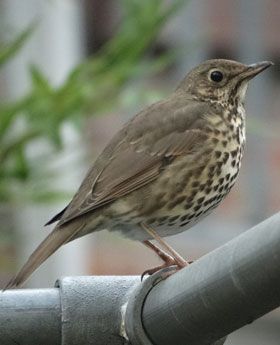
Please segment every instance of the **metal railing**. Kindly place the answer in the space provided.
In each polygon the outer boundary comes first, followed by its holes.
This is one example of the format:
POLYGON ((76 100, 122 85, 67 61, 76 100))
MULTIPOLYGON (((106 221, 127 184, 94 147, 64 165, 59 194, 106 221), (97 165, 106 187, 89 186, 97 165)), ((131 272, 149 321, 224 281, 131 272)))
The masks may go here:
POLYGON ((280 213, 263 222, 166 279, 160 279, 165 272, 160 272, 148 278, 142 284, 137 276, 118 276, 68 277, 58 280, 54 289, 36 289, 10 290, 0 294, 0 345, 16 344, 25 345, 90 345, 117 345, 121 344, 142 345, 195 345, 224 344, 225 336, 233 331, 251 322, 280 305, 280 213))

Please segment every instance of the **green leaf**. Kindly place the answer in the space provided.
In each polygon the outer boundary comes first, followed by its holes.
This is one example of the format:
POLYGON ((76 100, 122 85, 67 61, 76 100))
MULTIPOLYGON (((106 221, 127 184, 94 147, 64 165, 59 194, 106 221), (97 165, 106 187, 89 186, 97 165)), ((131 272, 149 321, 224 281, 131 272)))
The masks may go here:
POLYGON ((0 144, 3 139, 10 129, 13 123, 19 115, 25 109, 27 100, 28 99, 24 98, 20 100, 9 105, 1 105, 0 110, 0 144))
POLYGON ((47 79, 44 75, 38 68, 37 66, 33 65, 31 65, 30 68, 30 73, 33 86, 33 89, 35 89, 37 93, 39 91, 43 93, 50 93, 52 92, 52 88, 47 79))
POLYGON ((5 46, 1 45, 0 48, 0 67, 1 67, 6 63, 14 56, 18 53, 18 52, 24 45, 34 31, 37 26, 37 23, 33 23, 30 25, 14 39, 14 41, 9 44, 5 46))
POLYGON ((7 144, 3 143, 1 146, 0 153, 0 165, 4 163, 5 160, 15 152, 16 152, 20 149, 23 150, 27 143, 28 144, 33 139, 38 137, 40 133, 35 131, 27 131, 27 132, 20 135, 13 140, 7 144))

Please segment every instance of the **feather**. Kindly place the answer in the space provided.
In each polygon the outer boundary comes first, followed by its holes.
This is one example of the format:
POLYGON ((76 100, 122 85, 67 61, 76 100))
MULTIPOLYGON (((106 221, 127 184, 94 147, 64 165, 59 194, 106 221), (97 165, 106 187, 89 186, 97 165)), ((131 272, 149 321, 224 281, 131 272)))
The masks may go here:
POLYGON ((74 232, 72 226, 66 226, 58 229, 56 227, 43 241, 31 255, 27 261, 21 269, 7 284, 4 288, 3 291, 11 288, 20 287, 39 266, 51 255, 63 244, 69 241, 81 230, 82 230, 83 226, 78 227, 74 232))

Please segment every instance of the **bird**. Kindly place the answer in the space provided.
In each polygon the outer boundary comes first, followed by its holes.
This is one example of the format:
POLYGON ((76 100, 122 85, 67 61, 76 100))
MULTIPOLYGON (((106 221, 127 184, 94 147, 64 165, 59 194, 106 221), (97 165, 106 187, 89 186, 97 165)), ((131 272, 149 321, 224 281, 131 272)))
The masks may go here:
POLYGON ((223 59, 212 59, 202 63, 192 69, 169 96, 143 109, 128 121, 115 135, 92 165, 70 203, 45 225, 56 223, 55 227, 31 255, 21 269, 8 283, 4 289, 20 287, 40 265, 62 245, 87 234, 105 229, 118 232, 128 238, 141 242, 151 249, 163 260, 163 264, 144 273, 152 274, 163 267, 174 265, 180 269, 189 263, 169 245, 163 237, 174 235, 188 229, 213 211, 227 195, 236 181, 244 151, 245 141, 245 111, 244 104, 247 87, 250 80, 274 63, 266 61, 248 65, 236 61, 223 59))

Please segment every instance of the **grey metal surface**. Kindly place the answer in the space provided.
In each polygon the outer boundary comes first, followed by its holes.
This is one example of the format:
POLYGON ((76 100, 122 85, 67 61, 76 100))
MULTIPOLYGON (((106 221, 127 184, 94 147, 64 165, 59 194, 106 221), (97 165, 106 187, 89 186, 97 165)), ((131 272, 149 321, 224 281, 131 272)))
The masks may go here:
POLYGON ((240 236, 202 258, 181 271, 158 284, 152 289, 146 299, 143 309, 143 322, 145 330, 154 345, 174 344, 179 345, 208 345, 216 340, 249 323, 280 305, 280 212, 240 236))
POLYGON ((0 290, 0 344, 3 345, 59 345, 61 336, 60 331, 61 328, 60 303, 59 289, 46 289, 26 290, 22 290, 13 290, 2 292, 0 290))
POLYGON ((129 297, 125 313, 124 324, 126 333, 131 344, 134 345, 153 345, 146 333, 143 327, 142 316, 142 311, 144 303, 148 294, 153 287, 162 280, 162 274, 171 270, 167 268, 160 271, 150 276, 142 282, 142 284, 137 285, 133 290, 129 297))
POLYGON ((125 339, 120 335, 121 331, 122 317, 121 310, 123 305, 127 302, 129 293, 134 286, 140 283, 140 277, 122 276, 107 277, 105 276, 96 276, 92 277, 67 277, 58 281, 61 294, 62 326, 62 334, 61 345, 122 345, 126 343, 125 339))
MULTIPOLYGON (((143 325, 142 316, 143 318, 142 312, 145 301, 150 291, 159 283, 164 280, 164 276, 169 273, 174 272, 175 266, 163 269, 149 277, 145 280, 133 290, 129 297, 128 304, 126 309, 125 320, 125 324, 126 332, 130 341, 131 345, 156 345, 149 338, 143 325)), ((211 345, 223 345, 227 337, 219 340, 211 345)))

